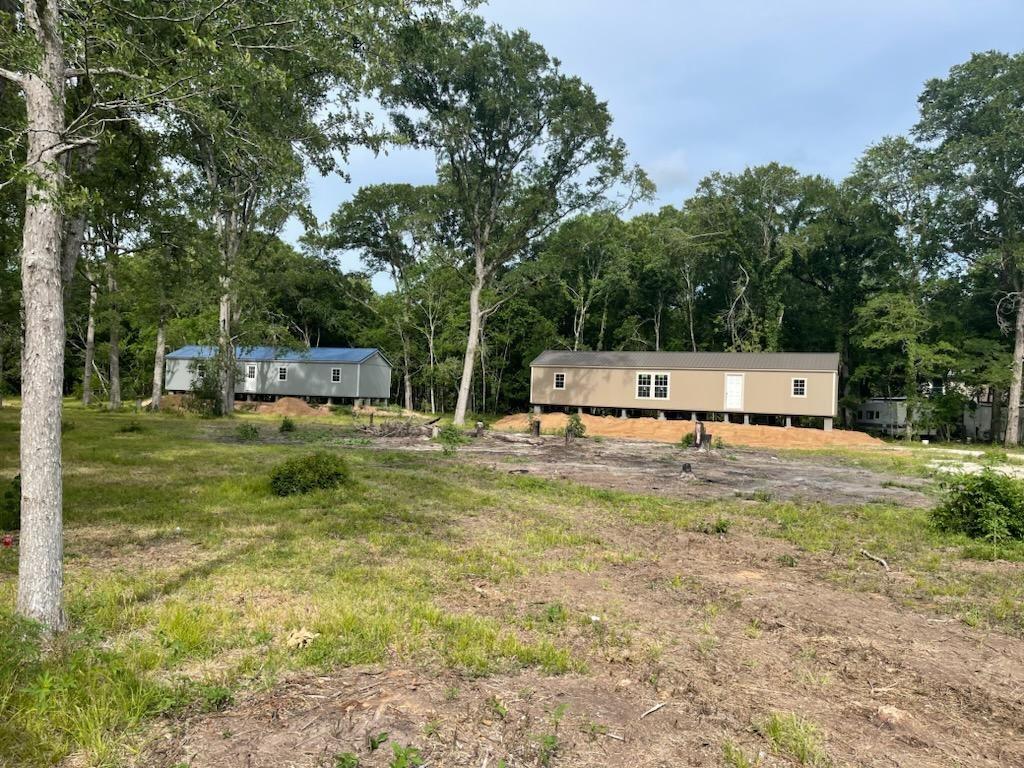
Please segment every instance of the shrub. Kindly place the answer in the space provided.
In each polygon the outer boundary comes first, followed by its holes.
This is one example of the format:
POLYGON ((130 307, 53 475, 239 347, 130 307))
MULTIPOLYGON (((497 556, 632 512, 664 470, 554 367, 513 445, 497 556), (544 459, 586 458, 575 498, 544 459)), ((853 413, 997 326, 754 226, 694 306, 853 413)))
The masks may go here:
POLYGON ((565 438, 567 444, 577 438, 585 437, 586 432, 586 428, 579 414, 573 413, 569 415, 564 432, 565 438))
POLYGON ((0 529, 5 531, 20 530, 21 516, 21 479, 19 473, 9 482, 0 499, 0 529))
POLYGON ((683 434, 680 443, 681 447, 686 448, 690 448, 694 446, 696 441, 695 434, 692 432, 687 432, 683 434))
POLYGON ((251 441, 258 440, 260 436, 259 429, 254 425, 249 423, 245 423, 238 426, 236 434, 239 440, 246 441, 251 441))
POLYGON ((273 492, 280 496, 306 493, 317 489, 332 489, 348 481, 349 475, 347 463, 339 456, 324 451, 309 455, 293 458, 277 466, 272 472, 270 481, 273 492))
POLYGON ((969 537, 988 540, 994 544, 1005 539, 1024 540, 1024 483, 986 468, 979 474, 960 476, 946 484, 946 497, 931 513, 932 520, 936 528, 941 531, 965 534, 969 537))
POLYGON ((702 533, 709 535, 726 535, 732 526, 732 521, 728 518, 721 516, 714 520, 705 519, 697 526, 697 530, 702 533))
POLYGON ((118 433, 138 433, 143 431, 143 426, 134 419, 122 425, 118 429, 118 433))
POLYGON ((296 430, 296 424, 291 418, 287 417, 283 417, 279 427, 279 432, 283 434, 293 432, 296 430))
POLYGON ((447 455, 453 455, 457 450, 459 445, 468 441, 465 435, 454 424, 447 424, 439 430, 436 440, 442 447, 443 453, 447 455))
POLYGON ((214 417, 223 415, 223 406, 220 382, 220 364, 219 357, 195 361, 189 366, 193 376, 193 385, 192 392, 182 400, 182 404, 185 409, 205 417, 214 417))

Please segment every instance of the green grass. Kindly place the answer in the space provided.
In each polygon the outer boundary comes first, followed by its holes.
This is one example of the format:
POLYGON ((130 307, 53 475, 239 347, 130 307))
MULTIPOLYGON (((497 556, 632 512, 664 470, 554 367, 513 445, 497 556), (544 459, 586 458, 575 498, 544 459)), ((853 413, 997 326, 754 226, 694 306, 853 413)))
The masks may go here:
MULTIPOLYGON (((448 667, 471 677, 531 666, 549 674, 585 671, 585 660, 573 655, 561 640, 577 630, 601 649, 626 642, 623 631, 556 603, 544 603, 521 615, 488 615, 460 609, 468 584, 512 585, 523 576, 563 571, 592 572, 648 556, 641 543, 613 545, 602 536, 606 526, 698 529, 707 520, 729 520, 728 536, 768 536, 807 554, 791 561, 801 566, 825 555, 835 565, 830 578, 849 588, 883 591, 922 609, 949 612, 971 623, 1024 632, 1024 587, 1016 572, 988 559, 1024 559, 1024 547, 981 551, 964 537, 935 532, 925 511, 878 504, 853 507, 730 499, 713 505, 603 490, 466 464, 456 455, 375 450, 363 444, 344 414, 297 420, 298 430, 281 436, 275 417, 249 416, 214 421, 185 416, 103 412, 68 403, 66 419, 76 427, 65 434, 66 603, 72 629, 44 652, 33 628, 13 619, 17 551, 0 549, 0 763, 43 767, 75 754, 76 765, 118 766, 158 715, 177 717, 226 707, 239 690, 270 687, 287 670, 327 671, 352 665, 400 663, 427 668, 448 667), (281 498, 270 492, 269 472, 282 461, 309 453, 310 445, 345 456, 352 482, 334 489, 281 498), (910 577, 891 582, 857 553, 865 547, 910 577), (295 630, 308 630, 313 639, 299 648, 286 641, 295 630), (258 435, 239 439, 240 425, 259 426, 258 435)), ((17 410, 0 408, 0 481, 10 481, 17 469, 17 410)))
POLYGON ((832 764, 825 751, 820 730, 817 726, 808 720, 794 713, 779 713, 773 712, 757 725, 757 730, 768 742, 774 752, 785 755, 796 761, 799 765, 814 768, 826 768, 832 764))

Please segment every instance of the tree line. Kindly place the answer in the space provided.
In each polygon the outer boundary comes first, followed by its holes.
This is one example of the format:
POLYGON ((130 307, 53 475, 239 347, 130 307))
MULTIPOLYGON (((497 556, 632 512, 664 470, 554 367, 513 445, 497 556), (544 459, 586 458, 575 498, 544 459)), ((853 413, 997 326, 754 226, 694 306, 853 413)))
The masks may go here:
POLYGON ((236 345, 377 346, 396 364, 396 398, 409 408, 453 412, 458 424, 472 411, 498 411, 526 404, 529 360, 544 348, 590 349, 839 351, 845 416, 867 394, 905 395, 912 421, 931 381, 952 381, 993 393, 1008 414, 1007 443, 1017 444, 1024 331, 1022 224, 1024 220, 1024 57, 993 52, 978 55, 925 86, 914 130, 867 148, 847 179, 834 181, 774 163, 706 177, 682 204, 638 215, 635 206, 654 199, 655 188, 615 134, 607 104, 523 31, 506 31, 445 0, 344 2, 334 0, 0 1, 0 391, 21 393, 23 518, 17 609, 55 629, 62 627, 60 417, 63 394, 118 407, 125 399, 148 398, 159 409, 165 351, 187 342, 215 345, 219 411, 233 409, 236 345), (344 175, 348 151, 406 145, 434 152, 438 179, 431 185, 388 184, 363 187, 324 223, 310 212, 308 173, 344 175), (299 220, 306 231, 298 247, 281 240, 288 221, 299 220), (357 252, 364 268, 345 272, 340 258, 357 252), (394 288, 376 293, 370 279, 383 272, 394 288))

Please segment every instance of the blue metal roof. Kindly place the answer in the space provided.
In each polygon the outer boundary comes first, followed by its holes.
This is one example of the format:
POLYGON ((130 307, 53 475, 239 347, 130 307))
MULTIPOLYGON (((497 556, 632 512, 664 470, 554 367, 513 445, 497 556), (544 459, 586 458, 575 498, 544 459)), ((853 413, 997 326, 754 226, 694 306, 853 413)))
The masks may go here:
MULTIPOLYGON (((243 362, 262 361, 283 361, 337 363, 360 363, 379 351, 375 348, 343 348, 321 347, 298 350, 265 346, 247 347, 238 346, 235 350, 236 359, 243 362)), ((168 354, 168 359, 205 359, 213 357, 216 353, 216 347, 210 346, 188 345, 168 354)))

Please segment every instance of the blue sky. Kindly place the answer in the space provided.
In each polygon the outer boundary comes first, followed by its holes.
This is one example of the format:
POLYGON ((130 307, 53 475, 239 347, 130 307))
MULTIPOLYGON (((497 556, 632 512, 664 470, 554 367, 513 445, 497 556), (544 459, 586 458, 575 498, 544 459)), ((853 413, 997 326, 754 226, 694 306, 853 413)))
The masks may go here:
MULTIPOLYGON (((976 50, 1018 51, 1024 46, 1024 0, 632 0, 493 0, 479 10, 487 18, 507 28, 524 28, 562 62, 564 71, 584 78, 609 105, 617 134, 625 140, 633 157, 659 186, 654 207, 680 204, 710 171, 741 172, 745 167, 773 161, 789 164, 804 172, 843 178, 864 148, 886 135, 905 132, 916 120, 916 99, 926 79, 941 76, 976 50)), ((354 152, 348 165, 351 183, 315 175, 310 179, 313 209, 322 221, 361 185, 384 182, 430 183, 434 178, 434 162, 431 154, 406 150, 375 157, 371 152, 354 152)), ((347 269, 359 266, 355 258, 343 260, 347 269)), ((291 240, 300 233, 290 228, 286 234, 291 240)))

